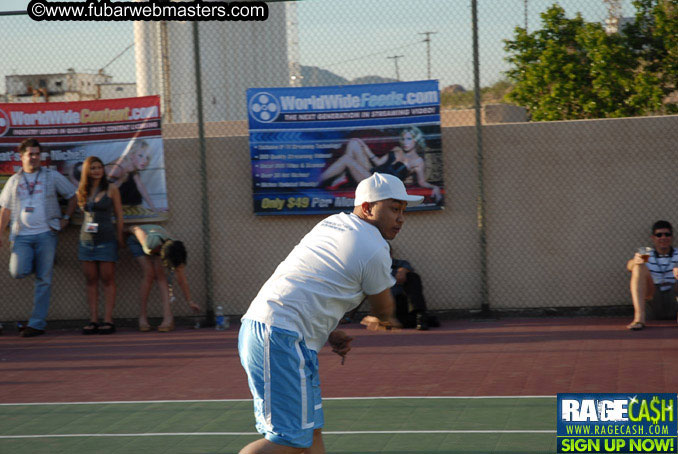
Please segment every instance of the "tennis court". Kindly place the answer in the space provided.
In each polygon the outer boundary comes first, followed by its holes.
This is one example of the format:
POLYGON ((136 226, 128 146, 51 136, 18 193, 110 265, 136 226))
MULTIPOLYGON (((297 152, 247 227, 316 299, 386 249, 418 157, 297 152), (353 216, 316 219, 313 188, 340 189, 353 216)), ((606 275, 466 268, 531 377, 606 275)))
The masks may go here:
MULTIPOLYGON (((328 453, 555 453, 555 395, 559 392, 676 392, 678 367, 672 359, 678 352, 678 329, 673 322, 658 323, 640 332, 625 331, 623 318, 577 318, 477 320, 447 320, 440 329, 423 332, 372 333, 356 325, 346 325, 347 332, 356 338, 345 365, 326 348, 319 354, 326 420, 325 439, 328 453)), ((180 329, 171 333, 141 333, 124 328, 113 336, 81 336, 76 330, 52 331, 40 338, 22 339, 7 333, 0 338, 0 453, 234 453, 256 437, 245 376, 239 364, 236 350, 237 328, 226 331, 180 329)))
MULTIPOLYGON (((235 453, 248 442, 258 438, 252 427, 251 402, 245 400, 209 401, 13 405, 0 409, 0 452, 17 453, 72 453, 79 452, 124 453, 235 453)), ((555 451, 554 416, 553 411, 555 398, 549 397, 504 398, 400 398, 330 399, 325 401, 327 420, 325 435, 327 451, 339 453, 452 453, 467 452, 546 453, 555 451)))

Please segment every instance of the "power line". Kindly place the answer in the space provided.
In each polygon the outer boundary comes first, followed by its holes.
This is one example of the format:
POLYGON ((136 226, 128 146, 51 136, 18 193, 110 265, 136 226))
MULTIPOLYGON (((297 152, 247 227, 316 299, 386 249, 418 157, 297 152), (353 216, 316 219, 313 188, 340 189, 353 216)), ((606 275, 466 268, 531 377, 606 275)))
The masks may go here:
POLYGON ((128 46, 124 49, 124 50, 114 57, 114 58, 101 68, 100 69, 99 71, 103 72, 104 69, 110 65, 124 54, 132 47, 134 46, 134 42, 133 42, 128 46))
POLYGON ((325 67, 331 67, 340 64, 347 63, 360 60, 367 58, 377 56, 389 52, 419 45, 421 41, 417 41, 405 45, 383 50, 369 54, 333 63, 325 65, 325 67))
POLYGON ((387 58, 389 59, 393 59, 395 64, 396 80, 399 81, 400 81, 399 73, 398 60, 400 58, 405 57, 402 55, 396 55, 392 56, 388 56, 387 58))

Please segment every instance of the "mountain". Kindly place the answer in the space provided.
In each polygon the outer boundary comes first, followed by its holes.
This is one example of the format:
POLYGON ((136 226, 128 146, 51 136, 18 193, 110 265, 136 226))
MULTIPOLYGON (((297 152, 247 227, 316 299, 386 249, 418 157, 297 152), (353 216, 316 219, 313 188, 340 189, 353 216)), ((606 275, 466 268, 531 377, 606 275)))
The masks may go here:
POLYGON ((352 80, 351 83, 354 84, 369 84, 380 83, 397 82, 397 80, 390 78, 386 78, 379 76, 364 76, 352 80))
POLYGON ((300 70, 302 78, 302 86, 319 86, 336 85, 359 84, 366 84, 379 83, 394 82, 397 80, 390 78, 386 78, 379 76, 365 76, 350 80, 347 79, 332 72, 318 67, 301 65, 300 70))
POLYGON ((311 66, 305 66, 301 65, 300 70, 302 78, 302 86, 314 86, 337 85, 345 85, 351 82, 347 79, 322 68, 311 66))

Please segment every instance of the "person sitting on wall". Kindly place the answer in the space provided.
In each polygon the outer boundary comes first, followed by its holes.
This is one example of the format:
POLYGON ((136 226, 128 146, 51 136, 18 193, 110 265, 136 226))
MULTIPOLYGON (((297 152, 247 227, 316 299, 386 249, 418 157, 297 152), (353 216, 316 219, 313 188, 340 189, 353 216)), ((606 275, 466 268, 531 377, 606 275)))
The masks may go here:
POLYGON ((668 221, 658 220, 652 227, 651 239, 654 247, 645 254, 638 252, 627 263, 627 270, 631 272, 630 288, 634 309, 634 320, 626 327, 631 330, 642 330, 645 326, 647 315, 651 318, 662 320, 676 318, 677 312, 676 298, 678 285, 678 250, 672 246, 672 226, 668 221))

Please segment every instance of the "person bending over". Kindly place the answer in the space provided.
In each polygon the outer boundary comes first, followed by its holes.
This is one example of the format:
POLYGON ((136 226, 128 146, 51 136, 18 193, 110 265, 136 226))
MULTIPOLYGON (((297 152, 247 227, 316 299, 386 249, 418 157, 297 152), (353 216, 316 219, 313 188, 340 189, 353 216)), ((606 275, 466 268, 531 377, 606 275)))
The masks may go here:
POLYGON ((142 269, 142 279, 140 291, 141 303, 139 321, 139 330, 144 332, 152 330, 148 322, 147 309, 148 299, 153 283, 157 282, 161 297, 163 309, 163 321, 157 328, 159 332, 168 332, 174 330, 175 326, 171 305, 174 299, 173 286, 174 279, 178 283, 190 308, 196 313, 200 311, 200 306, 192 300, 188 282, 185 272, 187 253, 183 243, 172 238, 166 229, 158 225, 149 224, 130 227, 129 231, 133 234, 127 240, 128 247, 142 269))

